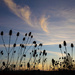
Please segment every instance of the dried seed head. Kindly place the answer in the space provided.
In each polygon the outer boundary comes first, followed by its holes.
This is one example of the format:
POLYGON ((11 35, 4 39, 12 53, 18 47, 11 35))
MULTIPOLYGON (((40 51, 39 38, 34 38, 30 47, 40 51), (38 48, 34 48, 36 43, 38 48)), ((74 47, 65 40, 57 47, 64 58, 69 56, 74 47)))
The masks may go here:
POLYGON ((26 57, 25 53, 23 56, 26 57))
POLYGON ((17 32, 16 36, 19 36, 20 34, 21 33, 17 32))
POLYGON ((37 47, 37 45, 36 43, 34 47, 37 47))
POLYGON ((2 37, 4 33, 2 32, 4 31, 1 31, 1 35, 2 37))
POLYGON ((22 64, 19 66, 22 67, 22 64))
POLYGON ((10 37, 12 34, 12 30, 10 30, 9 33, 10 37))
POLYGON ((61 44, 59 44, 59 48, 62 48, 61 44))
POLYGON ((43 50, 43 55, 45 55, 46 51, 47 50, 43 50))
POLYGON ((1 54, 2 55, 3 55, 3 51, 0 52, 1 54))
POLYGON ((31 35, 31 38, 33 38, 33 35, 31 35))
POLYGON ((13 52, 16 53, 16 51, 13 52))
POLYGON ((74 46, 72 42, 71 45, 72 49, 74 46))
POLYGON ((42 43, 40 43, 39 46, 42 46, 42 43))
POLYGON ((37 50, 34 50, 34 54, 37 54, 37 50))
POLYGON ((36 41, 33 41, 33 44, 36 44, 36 41))
POLYGON ((30 67, 30 63, 28 61, 27 66, 29 69, 30 67))
POLYGON ((24 35, 27 36, 27 33, 24 35))
POLYGON ((16 43, 15 44, 14 42, 13 47, 16 47, 16 43))
POLYGON ((65 46, 67 45, 65 40, 63 43, 64 47, 65 46))
POLYGON ((23 41, 25 41, 25 37, 24 36, 23 41))
POLYGON ((5 66, 5 62, 2 62, 3 66, 5 66))
POLYGON ((29 36, 31 36, 31 32, 29 32, 29 36))
POLYGON ((24 45, 22 44, 19 45, 23 48, 24 48, 24 45))
POLYGON ((17 67, 15 66, 17 65, 13 65, 13 68, 17 67))
POLYGON ((45 53, 45 57, 47 54, 48 53, 45 53))

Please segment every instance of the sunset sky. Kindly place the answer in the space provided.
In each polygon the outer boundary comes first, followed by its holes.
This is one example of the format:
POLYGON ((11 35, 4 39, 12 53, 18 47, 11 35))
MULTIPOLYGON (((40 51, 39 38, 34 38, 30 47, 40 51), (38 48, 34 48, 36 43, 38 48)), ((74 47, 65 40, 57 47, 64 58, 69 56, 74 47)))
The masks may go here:
MULTIPOLYGON (((59 47, 59 43, 60 44, 64 45, 63 44, 64 39, 67 43, 67 50, 70 54, 71 53, 71 49, 70 44, 73 43, 74 43, 75 46, 75 0, 0 0, 0 32, 3 31, 6 36, 4 37, 6 44, 8 44, 8 40, 7 42, 8 37, 8 33, 11 28, 13 31, 13 37, 12 35, 13 39, 12 39, 13 41, 15 37, 14 37, 17 32, 20 32, 20 40, 17 40, 20 42, 25 33, 33 32, 32 33, 34 37, 33 40, 37 41, 38 45, 40 43, 44 43, 43 44, 42 50, 46 49, 48 54, 47 57, 48 59, 47 60, 48 62, 46 63, 50 63, 52 58, 56 59, 57 61, 61 55, 59 47)), ((0 38, 0 49, 2 49, 2 41, 0 38)), ((75 58, 75 47, 74 49, 74 60, 75 58)), ((63 53, 65 49, 63 46, 63 53)), ((11 46, 13 43, 14 42, 11 42, 11 46)))

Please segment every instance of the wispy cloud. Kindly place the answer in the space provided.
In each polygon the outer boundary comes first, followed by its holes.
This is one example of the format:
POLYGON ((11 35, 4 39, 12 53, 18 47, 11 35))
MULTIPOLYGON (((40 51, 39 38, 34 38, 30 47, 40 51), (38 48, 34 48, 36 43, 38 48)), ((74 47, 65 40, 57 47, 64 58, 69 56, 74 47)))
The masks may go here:
MULTIPOLYGON (((50 53, 61 57, 62 55, 61 53, 52 51, 47 50, 47 53, 50 53)), ((66 55, 64 54, 63 54, 64 57, 66 55)))
POLYGON ((33 13, 31 11, 29 6, 26 6, 22 7, 13 2, 13 0, 4 0, 5 4, 9 7, 11 11, 26 22, 29 26, 33 27, 38 30, 37 33, 39 34, 36 35, 36 32, 34 35, 35 37, 34 38, 39 41, 43 43, 45 44, 43 45, 52 45, 61 43, 64 39, 65 40, 69 43, 74 42, 75 44, 75 37, 74 39, 75 35, 74 37, 75 31, 75 23, 74 19, 75 21, 75 15, 74 17, 75 13, 75 9, 70 9, 72 10, 67 9, 63 9, 62 7, 62 9, 58 8, 53 9, 55 10, 49 10, 51 11, 46 13, 51 16, 49 17, 48 15, 48 18, 46 14, 43 15, 43 13, 40 18, 38 18, 34 15, 35 18, 32 18, 33 13), (45 32, 47 33, 38 33, 38 32, 40 30, 41 31, 43 30, 45 32), (50 18, 50 21, 49 19, 50 18))
POLYGON ((12 12, 22 19, 28 24, 31 26, 32 26, 31 20, 30 15, 31 17, 31 12, 29 6, 26 6, 22 7, 13 2, 13 0, 4 0, 5 4, 9 7, 12 12))
POLYGON ((48 33, 48 29, 47 24, 48 26, 47 19, 50 17, 45 17, 45 15, 41 17, 40 16, 40 20, 38 19, 37 18, 35 15, 32 14, 34 13, 31 13, 30 7, 27 5, 23 6, 25 7, 21 7, 21 6, 16 4, 16 3, 13 2, 13 0, 4 0, 5 3, 13 13, 19 17, 23 20, 30 26, 34 28, 37 28, 41 30, 42 27, 42 30, 48 33), (34 16, 32 20, 32 15, 34 16))
POLYGON ((48 29, 47 24, 48 26, 47 18, 48 20, 49 16, 47 17, 46 18, 44 14, 40 19, 40 23, 41 27, 44 31, 48 33, 49 32, 48 29))

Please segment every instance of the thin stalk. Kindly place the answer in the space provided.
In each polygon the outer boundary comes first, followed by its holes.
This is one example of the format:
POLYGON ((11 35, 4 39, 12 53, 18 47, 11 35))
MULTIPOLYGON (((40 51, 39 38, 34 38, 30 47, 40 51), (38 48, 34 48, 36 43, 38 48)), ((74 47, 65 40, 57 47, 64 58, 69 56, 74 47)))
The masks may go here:
POLYGON ((9 56, 10 46, 11 36, 9 34, 9 42, 8 53, 7 63, 7 67, 8 69, 9 61, 9 56))
POLYGON ((3 36, 0 38, 2 38, 3 44, 5 48, 5 49, 7 53, 7 50, 4 39, 3 40, 3 36))
POLYGON ((66 56, 67 56, 67 49, 65 45, 66 56))
POLYGON ((60 50, 63 58, 63 56, 62 49, 60 47, 60 50))
POLYGON ((72 60, 73 58, 73 47, 72 49, 72 60))

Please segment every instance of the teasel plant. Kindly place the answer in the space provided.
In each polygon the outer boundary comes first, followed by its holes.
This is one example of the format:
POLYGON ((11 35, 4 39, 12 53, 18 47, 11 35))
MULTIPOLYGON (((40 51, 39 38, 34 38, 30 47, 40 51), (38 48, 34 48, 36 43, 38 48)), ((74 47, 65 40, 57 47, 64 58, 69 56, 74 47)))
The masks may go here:
MULTIPOLYGON (((73 52, 74 44, 72 42, 71 45, 70 44, 72 51, 71 49, 71 54, 67 52, 67 50, 66 45, 67 47, 66 41, 64 41, 63 44, 65 47, 64 55, 65 54, 67 55, 63 57, 63 61, 61 62, 60 63, 60 69, 62 65, 63 67, 63 69, 68 69, 66 70, 70 69, 69 70, 73 69, 73 61, 74 63, 73 56, 73 52)), ((59 48, 61 49, 61 44, 59 44, 59 48)), ((59 59, 61 59, 60 57, 59 59)))
POLYGON ((71 48, 72 48, 71 52, 72 58, 73 60, 73 51, 74 45, 75 44, 71 43, 71 48))
POLYGON ((30 64, 30 68, 34 69, 32 70, 38 69, 39 62, 40 64, 43 56, 42 49, 41 51, 42 47, 42 43, 41 43, 37 45, 35 41, 33 43, 35 44, 33 50, 32 48, 32 52, 30 52, 30 58, 28 63, 30 64), (32 64, 31 62, 32 59, 32 64))
MULTIPOLYGON (((5 65, 6 67, 4 68, 8 70, 10 65, 10 59, 11 61, 10 57, 10 53, 12 53, 13 54, 15 46, 16 48, 16 43, 19 35, 19 31, 17 34, 17 35, 14 45, 13 43, 13 47, 11 49, 10 46, 11 42, 12 30, 9 30, 9 39, 8 43, 9 41, 8 48, 7 48, 5 44, 4 38, 3 35, 4 37, 4 33, 5 32, 1 31, 1 36, 3 44, 7 54, 7 63, 5 65)), ((4 63, 5 63, 5 62, 4 61, 4 63)))
POLYGON ((2 68, 2 64, 1 66, 2 63, 2 59, 4 58, 2 58, 4 54, 3 50, 0 50, 0 71, 2 68))
POLYGON ((60 43, 59 46, 61 53, 63 59, 63 53, 61 47, 62 49, 62 45, 60 43))
POLYGON ((33 45, 33 42, 31 45, 31 41, 33 37, 33 34, 32 36, 30 31, 28 35, 26 32, 25 37, 23 37, 22 42, 20 45, 18 52, 18 57, 17 58, 16 65, 18 63, 18 59, 19 61, 20 59, 19 64, 20 65, 19 68, 22 67, 22 64, 21 64, 23 60, 25 64, 25 60, 27 52, 30 50, 33 45), (24 57, 24 61, 23 59, 24 57))
POLYGON ((66 41, 63 41, 63 44, 65 48, 66 58, 67 56, 67 47, 66 49, 67 44, 66 41))
POLYGON ((36 62, 36 58, 38 55, 37 56, 37 51, 36 47, 37 47, 36 41, 33 41, 34 47, 33 45, 32 52, 30 52, 30 58, 28 62, 28 64, 30 64, 30 67, 26 66, 29 68, 29 71, 31 67, 31 63, 30 63, 32 59, 33 57, 34 59, 32 60, 34 60, 32 65, 33 65, 34 70, 35 68, 36 62))
POLYGON ((47 57, 47 53, 46 50, 43 50, 42 57, 43 57, 42 60, 42 69, 44 72, 44 67, 45 63, 47 60, 46 55, 47 57))
POLYGON ((53 70, 55 70, 55 59, 52 58, 51 62, 52 61, 53 70))

